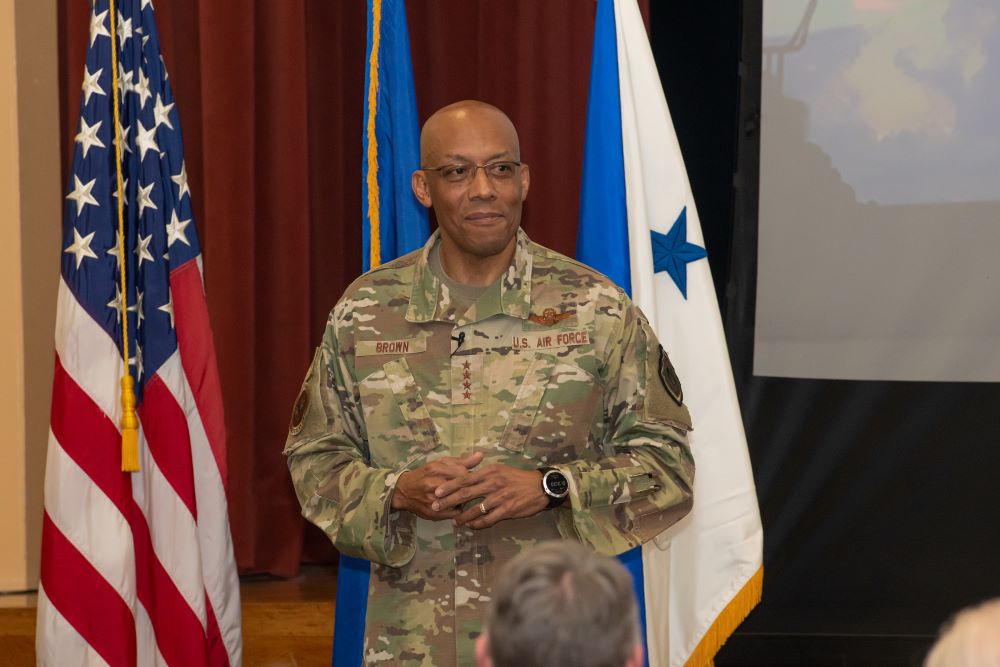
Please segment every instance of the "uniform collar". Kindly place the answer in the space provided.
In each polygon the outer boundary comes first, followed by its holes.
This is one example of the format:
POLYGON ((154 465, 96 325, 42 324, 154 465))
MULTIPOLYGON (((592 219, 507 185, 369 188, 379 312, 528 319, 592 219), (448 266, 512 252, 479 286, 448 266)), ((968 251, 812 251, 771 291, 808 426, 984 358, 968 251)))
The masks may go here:
MULTIPOLYGON (((531 279, 533 260, 529 238, 523 230, 518 229, 514 259, 507 271, 501 276, 499 305, 495 303, 495 299, 480 300, 474 307, 478 306, 475 319, 480 320, 498 312, 521 319, 526 319, 530 312, 531 279), (482 307, 488 301, 493 301, 493 306, 486 311, 482 307)), ((436 230, 422 249, 415 267, 409 305, 405 318, 409 322, 419 323, 435 320, 452 321, 461 324, 461 314, 456 315, 450 305, 446 290, 442 290, 441 282, 429 267, 429 252, 440 239, 440 230, 436 230)), ((488 288, 487 293, 494 292, 488 288)))

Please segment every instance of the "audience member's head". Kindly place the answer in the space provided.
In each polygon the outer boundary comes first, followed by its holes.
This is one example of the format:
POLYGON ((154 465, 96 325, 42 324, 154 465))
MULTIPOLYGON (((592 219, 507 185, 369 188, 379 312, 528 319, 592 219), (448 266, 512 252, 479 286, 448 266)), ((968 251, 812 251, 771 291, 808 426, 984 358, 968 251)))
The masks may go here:
POLYGON ((941 635, 931 650, 925 662, 925 667, 1000 667, 1000 597, 961 611, 944 627, 941 635))
POLYGON ((502 571, 493 590, 493 599, 476 650, 478 667, 548 667, 552 665, 573 665, 577 667, 640 667, 643 662, 643 651, 639 633, 638 614, 630 576, 617 560, 600 555, 575 542, 554 540, 517 555, 502 571))

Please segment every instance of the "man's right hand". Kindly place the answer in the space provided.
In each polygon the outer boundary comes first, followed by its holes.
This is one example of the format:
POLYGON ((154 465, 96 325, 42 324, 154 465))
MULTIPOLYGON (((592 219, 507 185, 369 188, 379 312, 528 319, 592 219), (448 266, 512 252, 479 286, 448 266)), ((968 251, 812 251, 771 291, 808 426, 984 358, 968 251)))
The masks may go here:
POLYGON ((391 509, 408 511, 419 517, 429 520, 450 520, 459 515, 461 508, 451 508, 441 511, 432 510, 432 504, 439 499, 435 495, 435 490, 446 481, 468 475, 470 470, 478 465, 483 459, 482 452, 476 452, 463 458, 451 457, 444 457, 403 473, 397 479, 394 493, 391 500, 391 509))

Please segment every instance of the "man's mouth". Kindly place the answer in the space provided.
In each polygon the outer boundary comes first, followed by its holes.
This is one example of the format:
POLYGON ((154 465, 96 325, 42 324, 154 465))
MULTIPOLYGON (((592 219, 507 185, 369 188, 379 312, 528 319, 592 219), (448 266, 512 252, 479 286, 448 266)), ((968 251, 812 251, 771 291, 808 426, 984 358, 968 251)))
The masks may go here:
POLYGON ((465 220, 472 222, 492 222, 503 218, 502 214, 495 212, 476 212, 465 215, 465 220))

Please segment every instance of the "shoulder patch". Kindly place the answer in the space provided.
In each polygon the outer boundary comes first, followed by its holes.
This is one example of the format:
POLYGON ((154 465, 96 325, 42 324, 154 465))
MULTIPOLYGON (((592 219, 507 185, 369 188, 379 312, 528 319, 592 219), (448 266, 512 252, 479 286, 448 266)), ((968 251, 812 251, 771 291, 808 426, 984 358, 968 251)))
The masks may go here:
POLYGON ((659 347, 659 377, 664 387, 679 407, 683 402, 683 389, 678 376, 664 349, 661 344, 659 347))
POLYGON ((305 423, 305 418, 309 409, 309 395, 306 387, 303 387, 296 400, 293 409, 289 427, 289 434, 294 436, 299 434, 303 430, 305 423))

